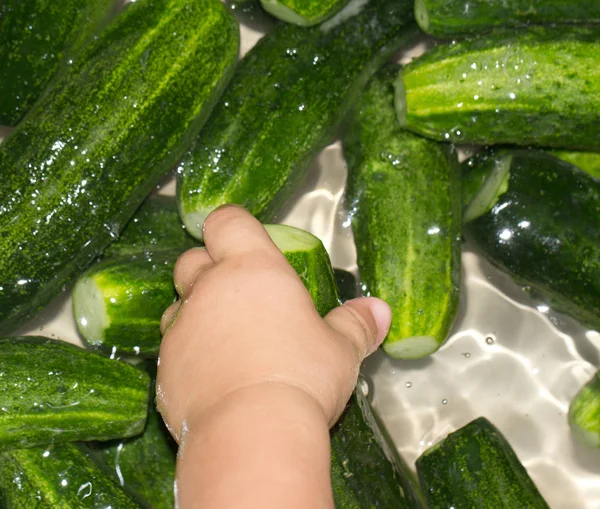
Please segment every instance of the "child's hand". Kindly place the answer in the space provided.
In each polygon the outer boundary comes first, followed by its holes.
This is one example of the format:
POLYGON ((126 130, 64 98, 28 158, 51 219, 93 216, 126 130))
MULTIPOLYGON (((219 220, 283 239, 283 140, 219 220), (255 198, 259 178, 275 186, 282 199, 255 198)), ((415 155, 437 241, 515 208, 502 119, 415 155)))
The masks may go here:
POLYGON ((176 264, 174 278, 181 300, 166 311, 162 323, 164 338, 161 346, 157 388, 157 403, 165 421, 180 444, 180 456, 186 450, 178 466, 178 484, 181 507, 235 507, 255 507, 251 504, 230 505, 243 493, 263 508, 271 507, 331 507, 331 497, 327 483, 329 450, 326 431, 339 417, 355 385, 361 361, 378 347, 386 335, 391 319, 390 308, 381 300, 370 298, 357 299, 337 308, 322 319, 315 309, 310 296, 300 279, 258 221, 240 207, 221 207, 208 217, 204 226, 205 249, 193 249, 183 254, 176 264), (219 464, 231 477, 237 468, 270 484, 268 497, 260 491, 260 480, 249 481, 248 487, 254 494, 219 477, 219 464), (283 458, 268 458, 270 448, 276 451, 286 447, 286 440, 292 441, 306 465, 296 462, 292 474, 285 473, 286 457, 294 458, 293 451, 282 450, 283 458), (312 457, 306 446, 315 448, 315 469, 311 467, 312 457), (296 490, 313 489, 313 493, 296 494, 296 490), (317 504, 301 496, 317 496, 317 504), (327 489, 326 495, 318 497, 317 491, 327 489), (188 449, 199 451, 190 455, 188 463, 188 449), (294 496, 291 502, 281 497, 294 496), (301 486, 312 482, 318 486, 301 486))

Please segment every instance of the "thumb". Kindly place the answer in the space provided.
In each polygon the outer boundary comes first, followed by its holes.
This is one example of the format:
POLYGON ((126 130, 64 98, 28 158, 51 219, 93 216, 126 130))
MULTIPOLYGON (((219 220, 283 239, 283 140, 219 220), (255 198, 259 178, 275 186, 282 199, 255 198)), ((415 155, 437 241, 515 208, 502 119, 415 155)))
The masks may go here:
POLYGON ((383 300, 372 297, 364 297, 351 300, 336 308, 325 316, 325 322, 352 343, 357 354, 359 364, 367 356, 374 352, 384 340, 390 328, 392 317, 391 307, 383 300))

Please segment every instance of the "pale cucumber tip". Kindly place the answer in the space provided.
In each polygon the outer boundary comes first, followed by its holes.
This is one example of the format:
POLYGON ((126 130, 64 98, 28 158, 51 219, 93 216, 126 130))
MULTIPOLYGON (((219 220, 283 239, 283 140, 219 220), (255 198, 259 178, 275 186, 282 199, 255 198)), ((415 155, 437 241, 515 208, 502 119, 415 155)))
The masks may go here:
POLYGON ((185 211, 180 204, 179 211, 181 219, 186 229, 192 236, 201 241, 203 240, 203 226, 204 222, 208 216, 216 207, 212 208, 208 208, 204 207, 195 209, 190 211, 185 211))
POLYGON ((284 253, 289 252, 307 251, 319 246, 321 242, 317 237, 306 231, 301 229, 286 225, 274 224, 268 224, 264 226, 267 232, 277 247, 284 253))
POLYGON ((439 348, 440 344, 433 336, 415 336, 393 341, 385 340, 382 346, 384 351, 391 357, 397 359, 417 359, 425 357, 435 352, 439 348))
POLYGON ((259 0, 263 9, 276 18, 288 23, 306 27, 318 24, 321 20, 320 18, 314 19, 308 19, 300 15, 290 8, 284 5, 278 0, 259 0))
POLYGON ((424 32, 428 33, 430 23, 428 9, 427 10, 426 0, 415 0, 414 9, 415 20, 419 26, 424 32))
POLYGON ((404 127, 406 124, 407 105, 406 104, 406 93, 404 83, 403 73, 400 69, 397 76, 394 81, 394 102, 396 113, 397 119, 400 125, 404 127))
POLYGON ((103 293, 94 280, 89 277, 83 276, 76 284, 73 291, 73 311, 76 324, 78 330, 88 344, 95 345, 99 345, 103 343, 104 339, 104 332, 110 323, 107 311, 103 293))

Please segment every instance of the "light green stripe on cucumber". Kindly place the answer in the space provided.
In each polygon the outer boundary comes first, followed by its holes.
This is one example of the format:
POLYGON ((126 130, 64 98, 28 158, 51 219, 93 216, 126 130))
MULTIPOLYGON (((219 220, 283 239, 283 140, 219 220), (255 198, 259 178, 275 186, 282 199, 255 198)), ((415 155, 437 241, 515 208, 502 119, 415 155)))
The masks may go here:
POLYGON ((306 27, 318 24, 332 16, 350 2, 348 0, 261 0, 262 7, 273 16, 286 22, 306 27))

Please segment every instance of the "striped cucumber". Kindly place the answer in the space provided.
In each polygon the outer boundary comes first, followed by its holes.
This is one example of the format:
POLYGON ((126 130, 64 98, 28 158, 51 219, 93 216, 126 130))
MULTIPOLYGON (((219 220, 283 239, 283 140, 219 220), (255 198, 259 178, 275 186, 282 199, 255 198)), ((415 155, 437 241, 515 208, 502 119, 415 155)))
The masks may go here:
MULTIPOLYGON (((114 349, 120 353, 156 357, 160 346, 160 319, 165 309, 175 301, 176 295, 172 280, 173 267, 178 257, 185 249, 169 243, 170 251, 161 251, 111 258, 94 265, 78 280, 73 291, 73 309, 78 329, 89 345, 110 351, 114 349)), ((337 305, 337 295, 331 288, 333 284, 333 273, 329 269, 329 257, 321 241, 309 233, 293 227, 280 225, 265 225, 275 244, 284 252, 288 261, 299 274, 315 301, 321 306, 337 305)))
POLYGON ((179 167, 177 193, 182 220, 192 235, 201 238, 201 225, 211 210, 225 203, 241 204, 263 221, 269 222, 303 178, 314 155, 330 141, 340 120, 371 74, 415 32, 407 29, 412 20, 412 2, 405 0, 368 0, 357 12, 344 10, 348 18, 338 17, 335 23, 329 21, 317 27, 305 28, 282 23, 272 32, 263 37, 240 63, 228 88, 196 142, 179 167))
POLYGON ((42 94, 45 88, 57 73, 66 54, 75 54, 96 33, 108 22, 115 0, 3 0, 0 4, 0 125, 15 125, 42 94))
POLYGON ((0 454, 0 488, 2 492, 4 507, 12 509, 76 509, 93 508, 136 509, 142 507, 120 488, 108 474, 96 466, 85 449, 73 444, 56 444, 45 447, 13 450, 0 454))
POLYGON ((600 3, 596 0, 579 0, 575 2, 567 0, 505 0, 501 1, 479 0, 415 0, 415 17, 421 29, 430 35, 442 37, 448 37, 485 31, 498 27, 526 27, 531 24, 594 23, 600 22, 600 3))
POLYGON ((455 153, 448 154, 445 147, 403 130, 395 121, 393 83, 398 67, 387 67, 372 80, 358 102, 344 141, 344 151, 349 167, 347 200, 350 207, 361 282, 371 295, 384 299, 391 305, 394 316, 389 334, 382 345, 387 354, 396 358, 419 358, 435 352, 447 337, 456 315, 459 297, 461 204, 460 180, 455 153))
POLYGON ((478 182, 480 186, 465 213, 464 233, 493 264, 512 275, 514 279, 547 299, 547 303, 557 310, 570 315, 589 326, 600 330, 600 181, 571 165, 544 153, 524 150, 483 152, 464 164, 464 182, 478 182))
POLYGON ((430 509, 446 509, 453 507, 464 509, 550 509, 510 445, 496 427, 485 418, 481 417, 454 432, 422 454, 416 461, 417 472, 430 509))
POLYGON ((236 21, 218 0, 140 0, 129 5, 104 32, 81 52, 75 61, 0 147, 0 171, 4 177, 0 193, 0 333, 13 330, 60 293, 64 285, 83 271, 118 234, 156 182, 181 156, 199 130, 230 75, 237 57, 239 33, 236 21))
MULTIPOLYGON (((268 12, 274 16, 286 22, 295 24, 301 26, 312 26, 318 24, 331 17, 349 3, 349 0, 261 0, 262 7, 268 12)), ((360 5, 360 3, 355 1, 356 5, 360 5)))
POLYGON ((396 84, 396 106, 400 123, 416 133, 441 141, 482 144, 509 144, 596 150, 600 148, 598 129, 600 122, 600 40, 597 29, 580 27, 532 27, 525 30, 507 30, 447 45, 441 45, 410 63, 400 72, 396 84))
POLYGON ((573 399, 570 404, 568 417, 571 428, 574 434, 585 444, 591 447, 600 447, 600 372, 597 372, 580 390, 573 399))
POLYGON ((573 165, 586 172, 595 178, 600 179, 600 153, 594 152, 568 151, 555 150, 550 152, 553 156, 573 165))
POLYGON ((147 411, 149 380, 148 375, 124 362, 107 358, 61 341, 38 337, 0 338, 0 450, 30 447, 58 442, 90 440, 107 440, 112 438, 134 436, 143 430, 147 411))

